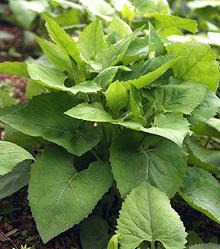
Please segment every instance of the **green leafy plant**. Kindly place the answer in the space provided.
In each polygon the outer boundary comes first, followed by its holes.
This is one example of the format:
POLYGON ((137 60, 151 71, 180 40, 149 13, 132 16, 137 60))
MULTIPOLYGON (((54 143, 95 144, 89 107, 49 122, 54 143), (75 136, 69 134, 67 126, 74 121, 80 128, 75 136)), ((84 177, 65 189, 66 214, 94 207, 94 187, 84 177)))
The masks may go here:
MULTIPOLYGON (((33 97, 27 103, 5 107, 0 110, 0 121, 18 132, 20 141, 27 136, 31 145, 40 144, 43 148, 31 166, 28 197, 33 216, 42 239, 45 243, 64 231, 80 223, 82 244, 85 249, 96 243, 96 248, 106 248, 109 237, 107 219, 112 224, 117 221, 116 233, 109 242, 108 249, 162 248, 171 249, 184 249, 187 242, 185 228, 178 214, 170 205, 170 199, 178 194, 191 206, 220 224, 219 209, 220 204, 218 175, 220 170, 216 159, 220 153, 203 146, 205 139, 206 145, 212 137, 219 137, 218 123, 214 117, 220 107, 220 102, 216 94, 220 74, 215 54, 209 46, 195 41, 183 43, 166 41, 149 22, 148 36, 143 32, 144 26, 133 31, 125 22, 117 17, 109 26, 96 19, 81 32, 78 41, 73 40, 52 18, 46 16, 46 26, 51 40, 36 38, 47 59, 24 63, 0 63, 0 72, 5 72, 30 78, 32 83, 39 86, 33 97), (97 230, 102 241, 97 238, 92 242, 88 234, 97 230), (109 214, 116 201, 118 204, 116 214, 109 214), (96 227, 102 227, 102 231, 96 227)), ((19 189, 28 182, 23 180, 28 171, 24 169, 23 162, 28 162, 29 168, 33 158, 18 145, 11 145, 12 153, 19 154, 14 160, 7 154, 0 152, 0 158, 9 162, 1 164, 2 179, 1 184, 10 186, 6 195, 3 191, 1 198, 19 189), (14 181, 12 174, 19 176, 19 183, 9 184, 14 181)), ((6 142, 0 142, 6 153, 11 140, 6 128, 6 142)), ((190 27, 184 29, 191 31, 195 29, 190 21, 190 27)), ((178 27, 185 27, 181 21, 177 21, 178 27)))

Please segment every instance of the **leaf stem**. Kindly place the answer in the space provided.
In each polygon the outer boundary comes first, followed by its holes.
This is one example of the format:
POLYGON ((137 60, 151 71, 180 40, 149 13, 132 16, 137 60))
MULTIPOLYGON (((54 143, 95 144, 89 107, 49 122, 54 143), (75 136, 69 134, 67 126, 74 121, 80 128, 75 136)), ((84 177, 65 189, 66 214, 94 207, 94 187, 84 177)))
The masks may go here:
POLYGON ((155 242, 156 241, 152 241, 151 245, 151 249, 156 249, 155 242))

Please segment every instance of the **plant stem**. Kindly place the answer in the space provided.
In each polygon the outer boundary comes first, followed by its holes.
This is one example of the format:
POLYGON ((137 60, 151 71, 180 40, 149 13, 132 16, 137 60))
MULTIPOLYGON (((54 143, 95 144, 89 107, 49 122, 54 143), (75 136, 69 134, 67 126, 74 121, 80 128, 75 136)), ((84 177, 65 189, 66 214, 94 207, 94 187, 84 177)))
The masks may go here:
POLYGON ((156 241, 152 241, 151 245, 151 249, 156 249, 155 242, 156 241))

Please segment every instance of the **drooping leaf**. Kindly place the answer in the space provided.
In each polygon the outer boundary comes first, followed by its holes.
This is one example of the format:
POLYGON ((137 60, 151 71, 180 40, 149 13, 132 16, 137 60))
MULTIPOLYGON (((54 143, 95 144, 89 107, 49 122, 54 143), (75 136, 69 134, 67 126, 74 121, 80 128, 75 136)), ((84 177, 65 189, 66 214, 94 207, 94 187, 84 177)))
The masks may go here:
POLYGON ((121 39, 132 33, 132 31, 129 25, 121 19, 118 17, 114 17, 108 28, 108 33, 109 35, 113 33, 116 33, 118 35, 119 39, 121 39))
POLYGON ((156 188, 149 184, 143 183, 131 191, 125 200, 122 207, 118 221, 118 227, 119 241, 122 249, 136 248, 144 241, 149 241, 151 244, 160 241, 166 249, 184 249, 186 241, 186 232, 178 214, 173 210, 167 196, 156 188))
POLYGON ((186 170, 187 161, 186 154, 176 145, 168 140, 163 139, 159 139, 159 142, 155 145, 155 149, 141 149, 141 144, 135 144, 134 139, 130 133, 124 133, 117 138, 113 143, 111 147, 110 160, 115 181, 123 199, 135 187, 139 185, 142 182, 148 182, 162 191, 166 193, 168 197, 172 197, 179 190, 182 180, 183 175, 186 170), (133 141, 132 145, 130 141, 133 141))
POLYGON ((205 97, 207 92, 207 88, 203 85, 193 84, 186 84, 182 85, 169 85, 161 86, 155 89, 154 93, 156 102, 156 108, 158 108, 158 111, 163 112, 174 112, 186 114, 191 114, 199 104, 201 104, 205 97))
POLYGON ((66 112, 64 113, 71 117, 88 121, 99 122, 109 122, 113 120, 110 114, 107 113, 104 109, 100 103, 96 102, 92 104, 84 103, 80 104, 75 107, 74 107, 66 112))
POLYGON ((10 0, 9 3, 10 9, 13 13, 15 16, 17 21, 26 29, 30 29, 34 20, 36 19, 37 13, 42 13, 45 11, 49 10, 49 4, 47 0, 33 0, 29 1, 25 0, 10 0))
POLYGON ((170 14, 170 10, 168 2, 165 0, 150 0, 146 1, 138 0, 132 0, 131 2, 133 3, 136 8, 138 12, 138 15, 146 17, 150 17, 155 15, 154 14, 160 13, 161 14, 170 14))
POLYGON ((208 149, 203 147, 191 139, 187 139, 186 142, 188 148, 190 152, 190 155, 189 162, 200 167, 208 170, 214 173, 216 173, 220 172, 220 151, 208 149))
POLYGON ((196 167, 192 167, 185 176, 184 179, 183 185, 181 189, 180 195, 189 205, 208 216, 210 218, 219 223, 220 223, 220 186, 218 181, 208 172, 202 169, 196 167))
POLYGON ((29 187, 29 196, 28 196, 33 216, 36 222, 38 230, 42 238, 45 243, 54 237, 78 223, 90 213, 98 201, 108 189, 112 182, 112 176, 107 163, 101 161, 93 162, 89 167, 89 168, 81 172, 77 172, 73 166, 72 157, 59 147, 52 146, 41 155, 33 166, 31 172, 31 177, 29 187))
POLYGON ((114 10, 110 4, 103 0, 80 0, 80 1, 84 7, 86 7, 90 13, 91 13, 95 16, 98 16, 108 21, 111 21, 113 15, 115 11, 114 10))
POLYGON ((220 77, 219 68, 216 60, 216 56, 214 52, 209 45, 208 45, 194 41, 190 42, 180 43, 173 43, 167 47, 168 55, 182 57, 172 67, 174 71, 175 77, 181 80, 189 80, 207 85, 210 90, 213 91, 217 90, 218 82, 220 77))
POLYGON ((21 76, 25 77, 29 77, 28 70, 27 72, 27 67, 26 63, 22 62, 3 62, 1 63, 0 64, 0 73, 3 73, 11 75, 21 76))
POLYGON ((78 43, 77 43, 81 53, 87 60, 94 60, 95 56, 99 53, 100 50, 107 48, 107 44, 105 38, 101 25, 98 19, 97 19, 86 27, 80 34, 79 40, 78 43))
POLYGON ((184 139, 186 135, 189 131, 189 124, 185 118, 184 119, 182 115, 173 113, 168 113, 170 114, 160 115, 155 118, 153 127, 149 128, 142 128, 141 130, 148 133, 158 135, 166 138, 172 141, 181 147, 184 139))
POLYGON ((200 124, 201 122, 206 121, 214 116, 220 108, 220 100, 214 93, 210 92, 208 92, 204 100, 191 114, 188 118, 193 127, 193 128, 200 124))
POLYGON ((197 31, 197 24, 195 20, 184 18, 178 16, 170 15, 166 15, 156 14, 152 17, 155 19, 156 23, 156 27, 159 31, 162 36, 168 36, 182 33, 181 30, 185 30, 190 32, 192 33, 196 33, 197 31))
POLYGON ((34 160, 33 156, 28 152, 21 147, 15 144, 8 142, 4 141, 0 141, 0 176, 4 175, 10 172, 17 164, 29 159, 30 160, 34 160))
POLYGON ((28 184, 29 180, 30 169, 31 161, 28 161, 28 160, 18 164, 14 167, 12 171, 3 176, 0 176, 0 200, 16 192, 23 187, 28 184))
POLYGON ((220 2, 217 0, 201 0, 203 1, 193 0, 195 1, 191 1, 187 3, 188 6, 193 9, 198 9, 210 6, 213 7, 215 7, 220 6, 220 2))
POLYGON ((93 215, 81 223, 80 228, 80 238, 83 248, 84 249, 106 249, 109 237, 108 232, 108 224, 104 219, 99 216, 95 215, 93 215))
POLYGON ((94 127, 86 130, 78 128, 80 122, 65 115, 64 112, 74 105, 78 103, 78 100, 72 96, 62 93, 48 93, 50 94, 45 94, 34 97, 31 101, 26 104, 17 106, 12 108, 3 109, 0 113, 0 120, 21 132, 31 136, 40 136, 47 140, 62 146, 70 152, 77 155, 82 155, 96 145, 101 138, 101 134, 100 130, 94 127))
POLYGON ((41 85, 56 90, 69 92, 75 94, 79 93, 80 92, 87 93, 91 93, 100 91, 102 88, 97 83, 93 82, 83 82, 74 86, 69 87, 65 86, 65 83, 68 78, 65 73, 62 72, 55 69, 43 66, 43 65, 32 63, 33 64, 28 64, 28 71, 31 78, 41 85))

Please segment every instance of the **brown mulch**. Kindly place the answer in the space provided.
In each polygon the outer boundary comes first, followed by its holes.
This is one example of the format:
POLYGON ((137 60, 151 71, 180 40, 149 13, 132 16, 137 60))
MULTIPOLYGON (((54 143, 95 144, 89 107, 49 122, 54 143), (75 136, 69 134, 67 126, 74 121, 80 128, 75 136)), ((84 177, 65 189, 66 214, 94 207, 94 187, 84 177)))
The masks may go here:
POLYGON ((13 246, 15 249, 20 248, 21 245, 33 246, 34 249, 68 249, 77 248, 77 242, 75 229, 71 229, 52 240, 45 245, 43 244, 37 231, 35 223, 32 217, 30 209, 28 205, 27 197, 27 189, 23 187, 23 189, 11 196, 0 201, 0 231, 6 236, 5 240, 7 239, 7 234, 9 234, 8 238, 11 240, 6 241, 1 241, 1 233, 0 236, 0 249, 12 249, 13 246))

